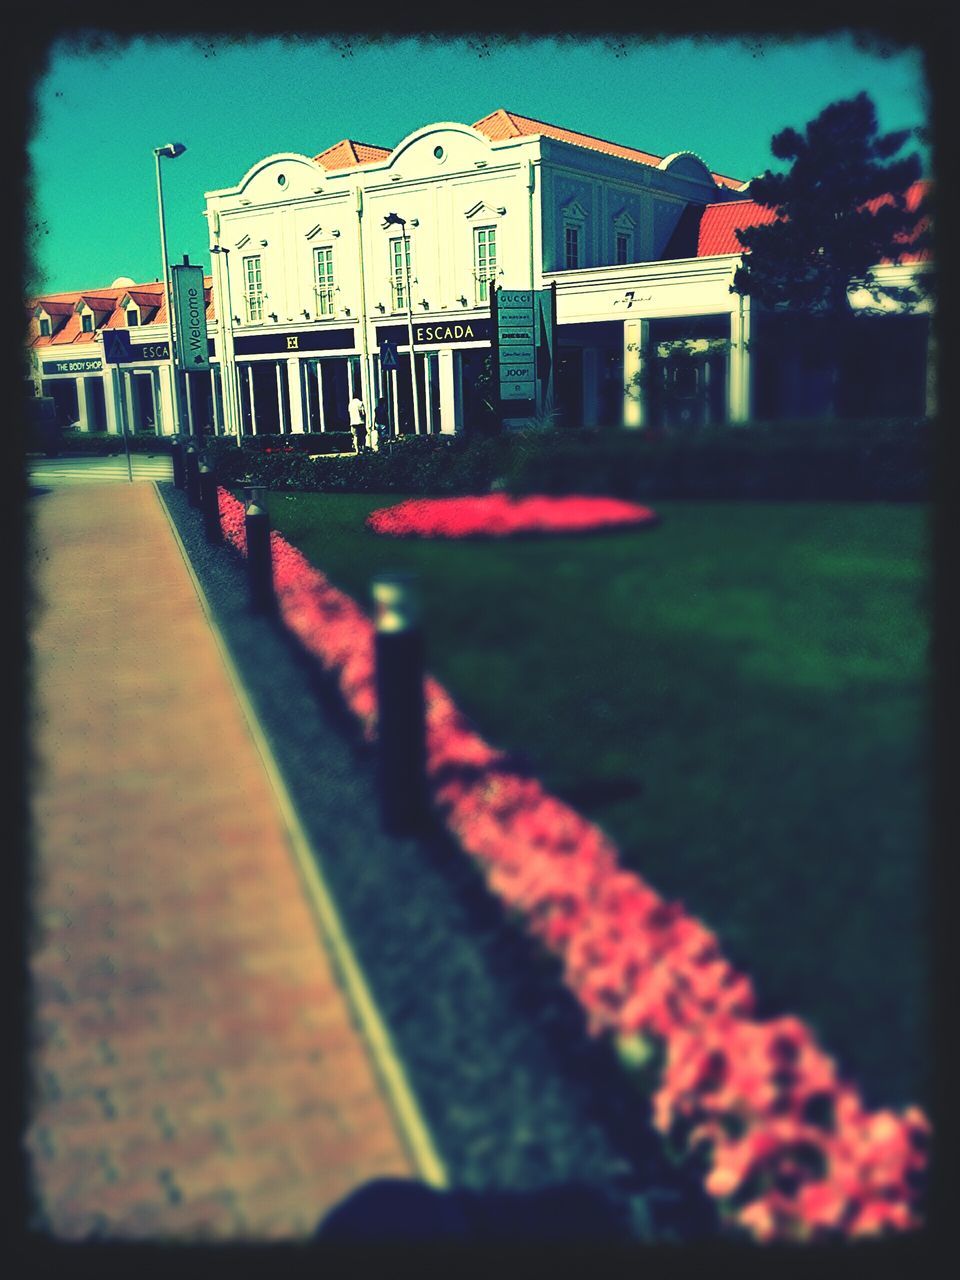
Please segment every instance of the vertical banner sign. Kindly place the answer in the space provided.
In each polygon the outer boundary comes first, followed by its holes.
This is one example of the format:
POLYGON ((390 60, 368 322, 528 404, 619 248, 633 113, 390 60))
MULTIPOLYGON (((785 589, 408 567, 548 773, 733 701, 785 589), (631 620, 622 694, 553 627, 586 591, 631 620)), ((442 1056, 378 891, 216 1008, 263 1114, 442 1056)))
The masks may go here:
POLYGON ((550 413, 554 406, 554 380, 556 333, 556 285, 554 281, 549 288, 538 290, 536 294, 536 319, 538 331, 537 348, 537 375, 539 395, 539 407, 542 413, 550 413))
POLYGON ((173 282, 173 299, 176 327, 175 355, 177 367, 184 371, 210 371, 209 362, 202 266, 176 265, 171 267, 173 282))
POLYGON ((499 357, 499 388, 501 402, 536 400, 536 353, 535 296, 533 291, 499 289, 496 296, 497 342, 499 357))

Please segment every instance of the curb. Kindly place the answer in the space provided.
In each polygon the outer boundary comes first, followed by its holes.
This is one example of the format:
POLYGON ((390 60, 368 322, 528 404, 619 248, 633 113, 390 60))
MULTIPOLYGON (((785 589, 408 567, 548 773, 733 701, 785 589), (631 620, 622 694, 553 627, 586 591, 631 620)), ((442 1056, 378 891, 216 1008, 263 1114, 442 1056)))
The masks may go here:
POLYGON ((195 572, 177 528, 154 480, 155 495, 181 554, 272 789, 304 889, 323 939, 327 944, 355 1020, 368 1047, 403 1142, 422 1179, 429 1185, 441 1189, 448 1185, 447 1173, 434 1145, 389 1034, 357 962, 330 893, 322 877, 318 855, 309 842, 273 754, 195 572))

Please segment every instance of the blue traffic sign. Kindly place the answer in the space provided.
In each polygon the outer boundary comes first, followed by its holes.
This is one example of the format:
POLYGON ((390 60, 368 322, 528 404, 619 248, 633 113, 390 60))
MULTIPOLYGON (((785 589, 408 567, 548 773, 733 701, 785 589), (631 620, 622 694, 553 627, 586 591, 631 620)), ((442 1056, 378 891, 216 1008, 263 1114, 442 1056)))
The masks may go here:
POLYGON ((131 362, 132 351, 129 331, 125 329, 107 330, 102 331, 103 345, 103 358, 105 363, 112 364, 131 362))
POLYGON ((380 360, 381 368, 386 371, 396 370, 398 365, 396 348, 388 340, 384 340, 380 346, 380 360))

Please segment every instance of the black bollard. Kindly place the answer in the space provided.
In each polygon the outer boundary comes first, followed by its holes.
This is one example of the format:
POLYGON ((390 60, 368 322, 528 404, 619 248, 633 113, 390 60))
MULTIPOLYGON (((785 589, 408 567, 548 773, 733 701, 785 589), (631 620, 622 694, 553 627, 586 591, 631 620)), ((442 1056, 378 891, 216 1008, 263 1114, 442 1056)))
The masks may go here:
POLYGON ((246 508, 245 525, 247 552, 247 565, 251 612, 257 614, 273 615, 276 609, 276 600, 274 590, 269 514, 261 504, 262 490, 255 487, 250 490, 250 497, 246 508))
POLYGON ((428 819, 423 642, 414 575, 405 572, 379 574, 371 583, 375 611, 375 648, 378 727, 377 748, 377 772, 382 824, 385 831, 394 835, 413 835, 423 830, 428 819))
POLYGON ((199 452, 192 442, 186 445, 184 452, 184 462, 187 498, 190 506, 199 509, 201 505, 199 474, 199 452))
POLYGON ((173 471, 173 484, 180 489, 185 489, 184 448, 180 435, 173 435, 171 446, 171 455, 173 471))
POLYGON ((217 483, 215 471, 207 464, 201 463, 198 469, 202 512, 206 541, 211 544, 220 544, 222 539, 217 483))

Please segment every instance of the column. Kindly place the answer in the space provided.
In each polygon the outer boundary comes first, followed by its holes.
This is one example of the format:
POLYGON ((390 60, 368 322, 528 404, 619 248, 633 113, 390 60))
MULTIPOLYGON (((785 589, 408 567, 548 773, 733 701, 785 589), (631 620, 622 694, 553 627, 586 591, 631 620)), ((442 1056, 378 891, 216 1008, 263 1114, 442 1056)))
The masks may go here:
POLYGON ((623 367, 624 389, 623 419, 625 428, 638 429, 645 425, 646 408, 642 384, 642 375, 644 364, 644 356, 649 340, 649 321, 643 320, 624 321, 624 350, 623 367))
POLYGON ((219 436, 222 432, 222 423, 218 392, 219 376, 218 378, 219 365, 211 365, 209 374, 211 385, 211 400, 214 436, 219 436))
POLYGON ((729 423, 741 423, 749 421, 751 412, 750 395, 750 360, 749 349, 750 319, 749 298, 740 298, 736 309, 730 312, 730 341, 727 396, 728 419, 729 423))
POLYGON ((583 366, 583 426, 587 428, 596 427, 598 419, 598 353, 596 348, 588 347, 583 350, 582 358, 583 366))
POLYGON ((166 363, 155 370, 159 392, 159 420, 162 434, 171 435, 174 431, 174 415, 170 368, 166 363))
POLYGON ((303 399, 301 385, 300 360, 296 358, 288 358, 286 362, 286 372, 288 387, 288 395, 290 410, 290 422, 287 428, 292 432, 303 433, 305 429, 303 415, 303 399))
POLYGON ((438 356, 439 362, 438 372, 439 380, 440 415, 440 432, 446 434, 454 434, 457 429, 454 377, 454 354, 452 349, 441 349, 438 356))
POLYGON ((106 417, 106 428, 109 433, 116 434, 121 431, 117 390, 117 382, 114 365, 106 365, 102 377, 106 417))
POLYGON ((81 431, 90 431, 92 427, 92 415, 89 402, 89 379, 80 376, 77 380, 78 417, 79 427, 81 431))
POLYGON ((123 391, 127 430, 131 433, 138 431, 140 427, 137 402, 135 394, 134 376, 131 370, 125 369, 120 372, 123 391))
POLYGON ((937 349, 935 321, 933 316, 928 316, 928 323, 926 357, 925 412, 927 417, 935 417, 937 410, 937 349))

